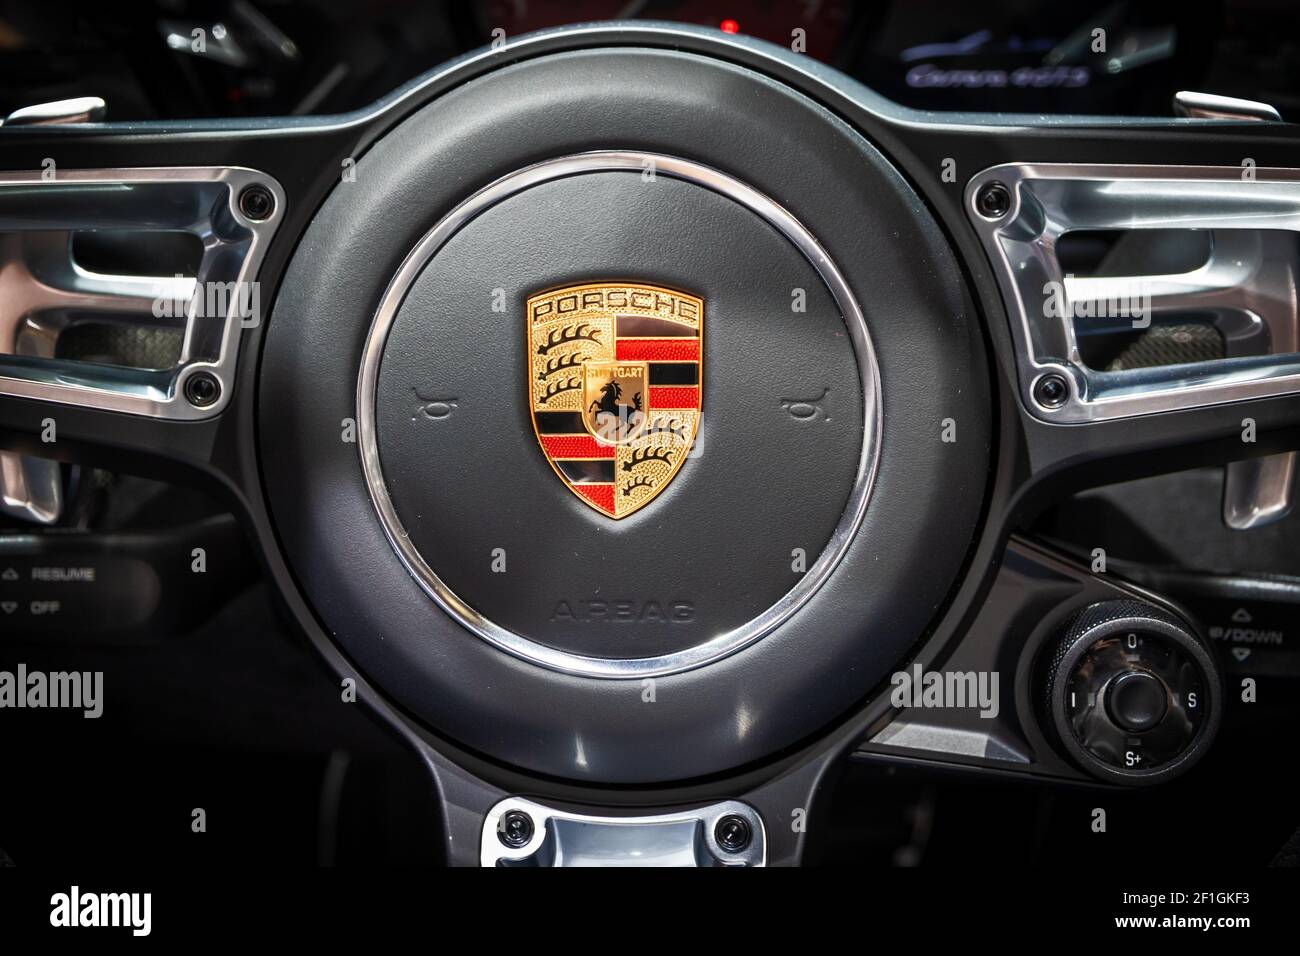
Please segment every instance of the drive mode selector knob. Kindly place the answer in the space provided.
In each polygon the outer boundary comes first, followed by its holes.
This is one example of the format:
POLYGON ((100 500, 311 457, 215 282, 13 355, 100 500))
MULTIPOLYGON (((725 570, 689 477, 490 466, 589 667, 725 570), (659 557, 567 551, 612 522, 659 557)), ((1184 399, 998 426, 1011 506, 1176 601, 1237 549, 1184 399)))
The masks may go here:
POLYGON ((1222 698, 1221 676, 1214 656, 1186 623, 1167 611, 1139 601, 1120 600, 1093 604, 1073 616, 1047 659, 1047 709, 1057 736, 1070 755, 1091 774, 1114 783, 1143 784, 1170 778, 1187 769, 1205 751, 1217 728, 1222 698))

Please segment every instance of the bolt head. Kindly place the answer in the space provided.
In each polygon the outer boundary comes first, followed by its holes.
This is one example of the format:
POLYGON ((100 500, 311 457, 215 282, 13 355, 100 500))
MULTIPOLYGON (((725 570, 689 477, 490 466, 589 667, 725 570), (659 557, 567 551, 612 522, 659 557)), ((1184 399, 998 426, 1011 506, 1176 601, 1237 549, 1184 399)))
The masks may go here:
POLYGON ((221 395, 221 389, 220 384, 216 378, 208 372, 201 371, 193 374, 186 381, 184 387, 184 393, 187 400, 196 407, 207 407, 215 403, 221 395))
POLYGON ((275 199, 269 190, 258 184, 246 186, 239 196, 239 207, 242 214, 250 220, 261 221, 270 217, 275 207, 275 199))
POLYGON ((497 832, 499 841, 504 845, 512 849, 519 849, 525 846, 531 841, 534 831, 534 825, 530 815, 520 810, 510 810, 503 815, 498 825, 497 832))
POLYGON ((744 817, 734 814, 727 814, 718 820, 714 833, 718 845, 724 850, 731 853, 739 853, 748 847, 752 839, 752 829, 750 824, 744 817))
POLYGON ((1069 396, 1069 386, 1063 376, 1055 373, 1049 373, 1039 379, 1034 388, 1034 396, 1036 401, 1045 408, 1054 409, 1064 405, 1069 396))
POLYGON ((989 182, 982 187, 976 195, 975 203, 978 213, 988 219, 1000 219, 1008 213, 1011 207, 1011 194, 1007 187, 1000 182, 989 182))

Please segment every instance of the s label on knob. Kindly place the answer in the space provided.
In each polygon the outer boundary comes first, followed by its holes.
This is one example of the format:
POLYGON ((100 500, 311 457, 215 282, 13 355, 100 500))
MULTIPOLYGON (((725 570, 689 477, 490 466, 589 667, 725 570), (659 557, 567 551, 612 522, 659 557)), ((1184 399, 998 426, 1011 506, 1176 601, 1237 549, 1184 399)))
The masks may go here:
POLYGON ((1082 768, 1102 780, 1133 785, 1167 780, 1187 770, 1205 751, 1217 730, 1222 697, 1221 675, 1214 655, 1189 624, 1161 608, 1134 599, 1096 603, 1074 614, 1048 653, 1044 677, 1046 714, 1063 748, 1082 768))

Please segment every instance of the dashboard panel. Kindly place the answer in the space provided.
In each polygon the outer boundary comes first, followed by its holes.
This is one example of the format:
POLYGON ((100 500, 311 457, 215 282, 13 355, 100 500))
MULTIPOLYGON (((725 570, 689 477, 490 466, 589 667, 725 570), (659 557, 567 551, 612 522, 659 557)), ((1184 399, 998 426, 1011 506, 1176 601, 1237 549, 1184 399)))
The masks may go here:
POLYGON ((48 4, 5 3, 0 9, 0 108, 6 112, 30 104, 89 94, 106 99, 112 120, 335 113, 364 106, 432 67, 479 46, 540 29, 619 18, 681 22, 767 40, 831 64, 901 104, 925 110, 1168 115, 1174 92, 1190 88, 1268 101, 1287 118, 1300 106, 1300 8, 1280 0, 1226 0, 1214 3, 1095 3, 1063 5, 1038 0, 982 5, 927 0, 862 4, 839 0, 578 0, 478 0, 467 4, 405 0, 280 0, 257 4, 242 0, 186 0, 113 6, 66 0, 48 4))

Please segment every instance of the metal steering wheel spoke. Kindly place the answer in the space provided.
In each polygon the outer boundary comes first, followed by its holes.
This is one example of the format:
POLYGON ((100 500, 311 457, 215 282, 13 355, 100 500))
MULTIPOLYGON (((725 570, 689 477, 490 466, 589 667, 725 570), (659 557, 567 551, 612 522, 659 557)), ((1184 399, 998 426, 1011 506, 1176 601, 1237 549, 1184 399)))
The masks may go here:
POLYGON ((1300 135, 1280 123, 1219 119, 1115 120, 1057 118, 1012 129, 966 126, 956 135, 980 168, 961 187, 961 217, 976 240, 969 249, 969 266, 982 289, 1023 455, 1016 503, 1032 513, 1037 502, 1075 489, 1212 463, 1226 464, 1224 520, 1232 528, 1249 528, 1286 515, 1300 440, 1300 312, 1296 292, 1300 270, 1300 135))
POLYGON ((38 523, 54 523, 60 510, 59 461, 215 487, 247 515, 260 512, 253 418, 257 355, 283 267, 318 199, 343 176, 345 159, 361 150, 362 135, 350 124, 272 119, 259 120, 7 126, 0 130, 0 456, 8 512, 38 523))

